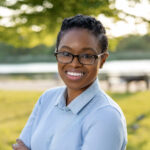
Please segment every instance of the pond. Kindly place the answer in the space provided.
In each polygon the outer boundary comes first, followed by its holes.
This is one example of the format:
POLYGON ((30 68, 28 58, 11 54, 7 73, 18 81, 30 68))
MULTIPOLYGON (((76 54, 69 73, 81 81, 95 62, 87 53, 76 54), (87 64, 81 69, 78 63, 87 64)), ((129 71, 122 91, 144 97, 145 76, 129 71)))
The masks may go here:
MULTIPOLYGON (((104 65, 102 69, 100 71, 101 73, 112 74, 143 74, 150 75, 150 60, 125 60, 121 61, 107 61, 104 65)), ((52 73, 56 73, 58 72, 57 67, 57 63, 29 63, 25 64, 0 64, 0 74, 4 74, 23 73, 47 73, 51 72, 52 73)))

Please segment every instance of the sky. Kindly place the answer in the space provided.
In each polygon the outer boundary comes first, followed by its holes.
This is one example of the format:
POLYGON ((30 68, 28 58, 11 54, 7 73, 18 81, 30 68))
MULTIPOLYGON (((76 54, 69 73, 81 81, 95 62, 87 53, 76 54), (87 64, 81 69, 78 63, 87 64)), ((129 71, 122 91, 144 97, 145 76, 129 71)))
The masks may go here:
MULTIPOLYGON (((139 34, 143 35, 147 33, 148 25, 147 23, 141 22, 141 20, 132 18, 133 17, 126 17, 122 14, 120 14, 120 17, 125 19, 124 21, 120 21, 116 22, 112 19, 111 18, 107 18, 103 15, 99 15, 98 18, 103 24, 106 27, 107 33, 109 36, 116 37, 122 36, 130 34, 139 34)), ((131 2, 130 3, 126 0, 116 0, 116 2, 115 7, 120 10, 122 10, 127 13, 135 15, 138 17, 143 17, 149 20, 150 20, 150 2, 149 4, 148 0, 142 0, 140 4, 137 4, 133 6, 131 2)), ((10 18, 9 16, 16 12, 11 11, 5 8, 0 7, 0 14, 4 16, 5 17, 0 23, 0 25, 6 25, 6 23, 8 27, 14 24, 8 19, 10 18)), ((23 20, 21 21, 25 21, 27 20, 23 20)))
MULTIPOLYGON (((103 15, 99 15, 98 18, 103 24, 107 29, 108 27, 107 34, 114 37, 117 37, 130 34, 139 34, 143 35, 147 33, 148 31, 148 24, 143 22, 142 23, 140 19, 135 19, 131 17, 125 17, 124 14, 120 14, 120 17, 125 19, 125 21, 122 21, 114 22, 113 19, 107 18, 103 15)), ((150 2, 147 1, 149 0, 142 0, 140 4, 132 5, 134 4, 130 3, 126 0, 116 0, 116 2, 115 7, 120 10, 124 10, 123 11, 136 16, 139 17, 143 17, 149 20, 150 20, 150 2)))

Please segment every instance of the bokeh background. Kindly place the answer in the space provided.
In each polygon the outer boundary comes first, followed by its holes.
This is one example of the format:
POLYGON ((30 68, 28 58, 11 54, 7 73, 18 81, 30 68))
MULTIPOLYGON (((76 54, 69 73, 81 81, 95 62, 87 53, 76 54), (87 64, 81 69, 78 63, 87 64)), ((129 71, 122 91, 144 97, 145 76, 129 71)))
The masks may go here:
POLYGON ((128 141, 127 150, 150 150, 150 0, 71 0, 67 1, 57 0, 1 0, 0 3, 0 150, 12 150, 11 146, 19 136, 19 135, 27 120, 38 98, 46 89, 64 85, 58 74, 56 60, 53 54, 55 49, 56 37, 63 19, 78 14, 82 14, 94 16, 101 21, 106 28, 109 41, 109 48, 108 48, 110 55, 108 60, 100 71, 99 76, 100 85, 121 107, 126 117, 128 130, 128 141))

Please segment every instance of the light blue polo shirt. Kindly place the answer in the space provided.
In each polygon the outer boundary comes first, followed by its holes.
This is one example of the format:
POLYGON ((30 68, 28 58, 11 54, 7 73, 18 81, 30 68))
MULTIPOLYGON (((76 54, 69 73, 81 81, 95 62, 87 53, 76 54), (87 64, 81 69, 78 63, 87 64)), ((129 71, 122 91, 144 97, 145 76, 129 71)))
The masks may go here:
POLYGON ((65 101, 66 93, 66 87, 62 87, 51 89, 47 91, 40 97, 35 106, 20 136, 20 138, 25 144, 29 149, 34 150, 125 150, 126 145, 127 141, 127 134, 126 123, 125 118, 119 106, 107 95, 100 88, 98 79, 96 79, 91 86, 82 93, 77 97, 67 106, 65 101))

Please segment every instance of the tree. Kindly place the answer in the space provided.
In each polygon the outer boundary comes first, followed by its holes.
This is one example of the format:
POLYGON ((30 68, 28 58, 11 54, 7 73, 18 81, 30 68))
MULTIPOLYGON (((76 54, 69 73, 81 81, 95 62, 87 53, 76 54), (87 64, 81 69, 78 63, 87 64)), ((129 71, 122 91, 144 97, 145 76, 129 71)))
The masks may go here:
POLYGON ((128 52, 133 51, 142 51, 147 52, 145 51, 150 51, 150 41, 149 43, 150 39, 150 34, 149 36, 148 34, 143 36, 137 35, 131 35, 123 38, 119 41, 117 46, 116 49, 118 51, 130 51, 128 52))
POLYGON ((109 5, 113 5, 114 1, 114 0, 111 1, 107 0, 78 0, 80 1, 72 0, 67 0, 69 1, 61 0, 1 0, 0 5, 11 10, 12 10, 12 14, 10 17, 11 25, 1 26, 0 27, 0 35, 1 33, 0 39, 1 41, 5 41, 8 43, 13 43, 13 45, 25 47, 26 46, 33 46, 40 43, 45 43, 50 44, 54 43, 57 31, 60 26, 61 21, 66 17, 73 16, 73 15, 83 13, 81 14, 97 16, 99 14, 104 14, 107 16, 115 17, 117 12, 116 8, 110 9, 109 5))
MULTIPOLYGON (((103 14, 108 17, 112 17, 116 19, 119 19, 119 15, 120 10, 116 10, 114 6, 115 2, 115 0, 62 0, 1 0, 0 3, 1 6, 8 9, 12 11, 12 15, 8 18, 10 23, 3 26, 1 24, 0 29, 0 41, 10 43, 18 47, 34 46, 41 43, 51 44, 55 42, 56 34, 60 26, 61 21, 66 17, 72 16, 78 14, 82 13, 80 14, 91 15, 96 16, 100 14, 103 14)), ((2 20, 4 16, 1 16, 0 20, 2 20)), ((136 0, 129 0, 132 1, 138 1, 136 0)), ((130 14, 125 14, 128 15, 130 14)))

